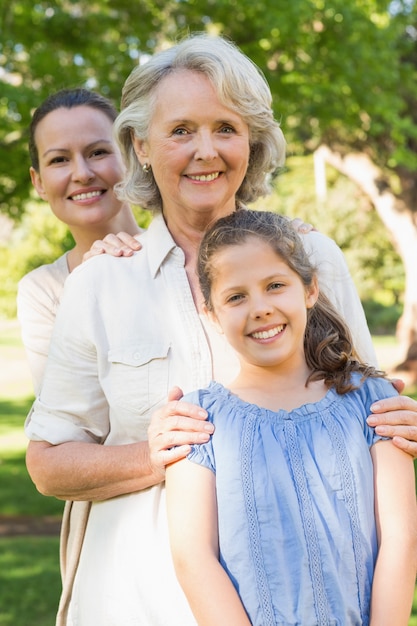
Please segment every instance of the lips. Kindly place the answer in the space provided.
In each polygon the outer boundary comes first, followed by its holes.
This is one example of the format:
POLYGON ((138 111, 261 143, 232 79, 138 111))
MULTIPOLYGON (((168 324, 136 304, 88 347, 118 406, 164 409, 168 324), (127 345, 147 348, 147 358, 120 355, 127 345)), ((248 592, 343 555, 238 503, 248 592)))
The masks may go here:
POLYGON ((251 333, 251 335, 250 336, 256 339, 268 339, 273 337, 279 334, 284 330, 285 326, 286 325, 282 324, 268 330, 260 331, 251 333))

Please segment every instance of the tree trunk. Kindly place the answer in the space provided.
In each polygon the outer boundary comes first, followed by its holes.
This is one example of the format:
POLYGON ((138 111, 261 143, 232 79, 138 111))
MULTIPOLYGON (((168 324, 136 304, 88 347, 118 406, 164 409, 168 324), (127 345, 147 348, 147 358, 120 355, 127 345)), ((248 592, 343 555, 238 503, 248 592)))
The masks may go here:
POLYGON ((417 228, 414 218, 415 214, 414 207, 407 206, 403 199, 396 196, 386 183, 382 170, 376 166, 365 153, 352 153, 345 155, 332 150, 327 145, 321 145, 317 151, 317 156, 356 183, 361 190, 367 195, 390 233, 393 244, 404 264, 405 276, 404 309, 397 326, 397 337, 404 355, 404 361, 410 358, 417 359, 417 228))

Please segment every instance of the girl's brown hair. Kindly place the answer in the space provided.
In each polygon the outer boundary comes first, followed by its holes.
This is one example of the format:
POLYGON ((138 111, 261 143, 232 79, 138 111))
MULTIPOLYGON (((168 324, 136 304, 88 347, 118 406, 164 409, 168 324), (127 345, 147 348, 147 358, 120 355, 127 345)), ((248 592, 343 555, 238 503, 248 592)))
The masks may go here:
MULTIPOLYGON (((260 239, 270 246, 300 278, 306 288, 311 287, 316 276, 316 270, 311 264, 300 237, 287 218, 270 212, 241 209, 215 222, 205 234, 200 247, 197 268, 201 289, 208 309, 213 310, 211 295, 212 282, 217 272, 221 272, 221 268, 217 268, 214 259, 216 252, 228 246, 243 244, 250 238, 260 239)), ((304 339, 304 348, 307 365, 312 370, 305 385, 312 381, 323 380, 328 387, 334 387, 339 394, 348 392, 356 388, 351 379, 351 373, 360 372, 363 380, 369 377, 382 377, 384 373, 362 362, 356 353, 348 326, 324 293, 320 292, 317 301, 313 307, 307 310, 307 321, 304 339)))

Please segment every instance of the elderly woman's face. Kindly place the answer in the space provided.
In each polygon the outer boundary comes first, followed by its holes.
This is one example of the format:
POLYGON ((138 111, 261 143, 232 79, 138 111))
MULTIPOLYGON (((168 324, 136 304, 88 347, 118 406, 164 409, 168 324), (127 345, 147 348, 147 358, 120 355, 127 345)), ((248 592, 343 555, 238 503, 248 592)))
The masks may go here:
POLYGON ((182 70, 165 77, 157 88, 156 101, 148 138, 145 142, 136 139, 135 148, 141 162, 150 164, 162 197, 164 214, 168 218, 175 214, 187 219, 192 215, 205 215, 210 219, 228 214, 235 209, 235 196, 245 176, 249 158, 249 128, 239 115, 219 102, 215 89, 206 76, 197 72, 182 70))

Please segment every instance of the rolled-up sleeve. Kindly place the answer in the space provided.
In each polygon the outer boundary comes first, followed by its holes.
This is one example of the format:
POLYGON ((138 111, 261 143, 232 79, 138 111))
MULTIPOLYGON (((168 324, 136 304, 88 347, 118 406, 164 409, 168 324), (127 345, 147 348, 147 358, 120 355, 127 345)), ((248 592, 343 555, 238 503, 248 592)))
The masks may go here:
POLYGON ((100 364, 100 359, 105 361, 106 343, 103 336, 100 312, 95 303, 94 293, 89 287, 88 280, 82 280, 89 275, 85 273, 78 276, 72 275, 67 280, 60 308, 57 315, 41 390, 26 420, 25 431, 28 437, 33 440, 44 440, 56 445, 65 441, 76 441, 99 442, 104 440, 109 431, 109 407, 100 380, 100 369, 104 370, 104 363, 100 364), (100 345, 100 355, 96 352, 100 345))

